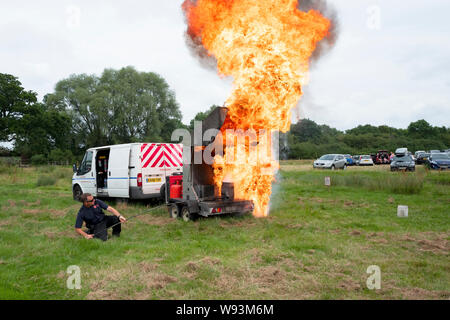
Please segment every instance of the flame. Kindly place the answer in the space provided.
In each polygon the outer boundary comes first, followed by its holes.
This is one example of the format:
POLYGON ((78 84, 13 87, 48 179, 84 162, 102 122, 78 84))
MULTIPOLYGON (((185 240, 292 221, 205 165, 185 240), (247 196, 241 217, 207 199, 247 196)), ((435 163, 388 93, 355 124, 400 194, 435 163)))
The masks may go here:
MULTIPOLYGON (((219 75, 233 77, 233 91, 224 105, 229 109, 227 118, 221 130, 225 142, 227 129, 255 130, 258 134, 260 130, 285 132, 289 130, 291 121, 291 109, 295 107, 302 95, 302 87, 308 80, 308 62, 318 42, 326 36, 330 27, 330 21, 314 10, 304 12, 297 9, 298 0, 185 0, 183 7, 188 23, 188 34, 195 39, 200 41, 209 54, 215 57, 219 75)), ((261 155, 258 150, 257 162, 252 161, 250 139, 241 139, 243 134, 236 134, 231 140, 238 141, 237 145, 226 143, 223 157, 217 155, 214 160, 215 183, 219 189, 225 178, 233 180, 235 189, 235 197, 239 199, 253 200, 255 205, 254 216, 266 216, 268 212, 272 184, 278 164, 269 153, 261 155)), ((271 150, 271 141, 257 134, 256 143, 261 150, 271 150)))

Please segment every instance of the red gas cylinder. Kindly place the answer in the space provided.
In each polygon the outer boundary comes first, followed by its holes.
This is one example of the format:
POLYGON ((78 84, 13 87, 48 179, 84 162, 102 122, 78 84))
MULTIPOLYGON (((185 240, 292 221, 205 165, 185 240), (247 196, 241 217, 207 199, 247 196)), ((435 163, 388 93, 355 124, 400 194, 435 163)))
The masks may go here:
POLYGON ((174 199, 175 198, 182 198, 182 186, 177 180, 176 184, 171 185, 170 190, 170 198, 174 199))

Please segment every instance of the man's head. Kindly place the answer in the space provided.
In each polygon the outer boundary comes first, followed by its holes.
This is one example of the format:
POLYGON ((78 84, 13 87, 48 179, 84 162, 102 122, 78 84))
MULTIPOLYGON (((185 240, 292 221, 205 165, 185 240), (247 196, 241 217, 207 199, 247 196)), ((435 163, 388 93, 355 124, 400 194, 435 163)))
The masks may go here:
POLYGON ((83 193, 81 196, 81 201, 82 201, 84 206, 88 208, 91 207, 94 203, 94 197, 89 193, 83 193))

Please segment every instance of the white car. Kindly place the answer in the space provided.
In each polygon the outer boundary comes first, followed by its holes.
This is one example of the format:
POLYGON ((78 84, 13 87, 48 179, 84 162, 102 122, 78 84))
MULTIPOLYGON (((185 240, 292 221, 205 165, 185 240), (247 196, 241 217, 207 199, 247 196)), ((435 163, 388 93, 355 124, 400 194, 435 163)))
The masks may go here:
POLYGON ((369 155, 361 155, 360 158, 359 165, 362 166, 366 165, 373 166, 374 164, 371 156, 369 155))
POLYGON ((318 169, 318 168, 335 170, 336 169, 344 169, 344 171, 347 167, 347 161, 344 155, 338 154, 327 154, 314 161, 313 166, 313 168, 318 169))

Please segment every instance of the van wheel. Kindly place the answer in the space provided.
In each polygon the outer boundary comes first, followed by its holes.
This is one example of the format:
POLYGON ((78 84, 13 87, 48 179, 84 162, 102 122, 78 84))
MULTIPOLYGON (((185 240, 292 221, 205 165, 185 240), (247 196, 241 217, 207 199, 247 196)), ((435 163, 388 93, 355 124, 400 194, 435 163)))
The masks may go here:
POLYGON ((187 206, 184 206, 182 209, 181 214, 182 220, 186 222, 190 221, 194 221, 196 217, 196 215, 190 212, 187 206))
POLYGON ((75 187, 73 189, 73 199, 77 201, 81 202, 81 198, 82 192, 81 188, 77 185, 75 185, 75 187))
POLYGON ((179 209, 177 205, 175 204, 173 204, 169 206, 169 214, 171 218, 176 219, 180 217, 179 213, 179 209))

